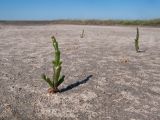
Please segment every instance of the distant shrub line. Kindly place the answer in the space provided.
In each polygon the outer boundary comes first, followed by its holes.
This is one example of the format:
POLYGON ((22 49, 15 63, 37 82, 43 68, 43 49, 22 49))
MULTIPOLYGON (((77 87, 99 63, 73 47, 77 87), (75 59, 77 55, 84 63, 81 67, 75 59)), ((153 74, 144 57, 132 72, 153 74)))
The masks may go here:
POLYGON ((32 25, 47 24, 68 24, 83 25, 131 25, 146 26, 160 26, 160 19, 146 20, 98 20, 94 19, 96 20, 57 20, 41 21, 10 21, 2 20, 1 19, 0 24, 6 24, 21 25, 32 25))

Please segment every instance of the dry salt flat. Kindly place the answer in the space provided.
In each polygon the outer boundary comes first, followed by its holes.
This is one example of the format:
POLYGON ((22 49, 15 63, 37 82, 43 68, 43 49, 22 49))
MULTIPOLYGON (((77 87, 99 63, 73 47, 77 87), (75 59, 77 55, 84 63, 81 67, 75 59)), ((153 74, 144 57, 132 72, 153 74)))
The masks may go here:
POLYGON ((0 24, 0 120, 160 120, 160 28, 148 27, 139 27, 140 33, 140 49, 145 52, 136 53, 134 47, 134 41, 136 33, 136 26, 125 27, 123 26, 92 26, 70 25, 23 25, 19 26, 13 25, 4 25, 0 24), (63 67, 62 73, 66 75, 65 82, 60 87, 61 92, 53 95, 47 93, 48 86, 41 78, 42 72, 52 77, 52 66, 51 62, 53 58, 53 52, 52 43, 50 37, 54 34, 59 44, 62 53, 63 67), (84 28, 84 38, 79 37, 84 28))

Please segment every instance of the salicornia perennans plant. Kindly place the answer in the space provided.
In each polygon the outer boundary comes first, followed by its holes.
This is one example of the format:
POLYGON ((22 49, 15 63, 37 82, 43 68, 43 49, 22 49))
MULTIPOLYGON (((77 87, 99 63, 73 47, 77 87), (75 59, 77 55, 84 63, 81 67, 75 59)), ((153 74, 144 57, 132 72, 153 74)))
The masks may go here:
POLYGON ((52 61, 53 67, 53 75, 52 79, 51 79, 44 74, 42 74, 42 78, 48 83, 51 88, 49 89, 48 90, 49 93, 55 93, 59 91, 58 88, 59 85, 63 82, 65 77, 64 75, 62 76, 60 75, 62 67, 61 68, 62 61, 60 59, 60 54, 61 54, 58 46, 58 42, 56 40, 54 36, 51 37, 53 45, 53 46, 55 50, 54 56, 54 60, 52 61))
POLYGON ((137 26, 137 32, 135 42, 135 46, 136 52, 139 52, 139 30, 137 26))
POLYGON ((83 28, 82 34, 80 36, 82 39, 84 36, 84 30, 83 28))

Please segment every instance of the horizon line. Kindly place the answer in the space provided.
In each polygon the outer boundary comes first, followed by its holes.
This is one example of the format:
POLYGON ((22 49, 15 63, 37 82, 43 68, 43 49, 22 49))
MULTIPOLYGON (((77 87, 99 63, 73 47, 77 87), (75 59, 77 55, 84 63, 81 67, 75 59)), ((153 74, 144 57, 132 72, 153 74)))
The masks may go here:
POLYGON ((160 17, 156 18, 144 19, 12 19, 14 20, 8 19, 0 19, 0 22, 5 21, 18 21, 16 22, 21 21, 43 21, 41 22, 46 21, 145 21, 156 20, 160 20, 160 17))

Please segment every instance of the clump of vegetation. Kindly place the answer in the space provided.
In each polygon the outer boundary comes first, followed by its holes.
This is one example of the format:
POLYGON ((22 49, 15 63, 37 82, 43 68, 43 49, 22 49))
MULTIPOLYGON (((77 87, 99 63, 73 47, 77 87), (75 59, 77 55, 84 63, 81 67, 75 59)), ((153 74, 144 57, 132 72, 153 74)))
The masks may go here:
POLYGON ((53 66, 53 75, 52 79, 51 79, 44 74, 42 74, 43 81, 44 80, 45 80, 51 88, 48 89, 49 94, 50 93, 54 93, 59 92, 58 86, 64 81, 65 76, 63 74, 62 76, 60 75, 62 67, 61 68, 62 61, 60 59, 60 54, 61 54, 58 46, 58 42, 57 42, 55 37, 53 36, 51 37, 53 45, 53 46, 55 50, 54 57, 55 58, 52 62, 53 66))
POLYGON ((84 38, 84 28, 80 36, 82 38, 84 38))
POLYGON ((135 42, 135 46, 136 52, 139 52, 139 30, 137 26, 137 32, 135 42))

